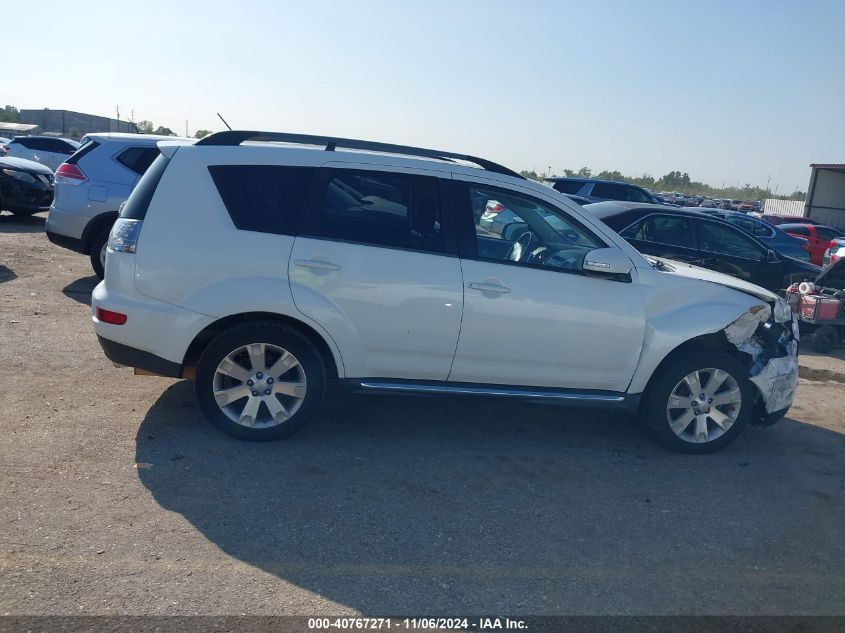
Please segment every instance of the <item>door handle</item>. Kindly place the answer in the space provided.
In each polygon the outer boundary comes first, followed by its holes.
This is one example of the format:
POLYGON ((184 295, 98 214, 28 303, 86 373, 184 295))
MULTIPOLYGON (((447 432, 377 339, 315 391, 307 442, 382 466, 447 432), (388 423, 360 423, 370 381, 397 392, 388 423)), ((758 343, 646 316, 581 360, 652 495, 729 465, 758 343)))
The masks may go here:
POLYGON ((477 282, 470 282, 468 285, 469 288, 485 292, 506 293, 510 293, 511 289, 500 284, 487 283, 477 282))
POLYGON ((327 271, 334 271, 341 270, 341 266, 330 262, 312 259, 297 259, 294 263, 297 267, 327 271))

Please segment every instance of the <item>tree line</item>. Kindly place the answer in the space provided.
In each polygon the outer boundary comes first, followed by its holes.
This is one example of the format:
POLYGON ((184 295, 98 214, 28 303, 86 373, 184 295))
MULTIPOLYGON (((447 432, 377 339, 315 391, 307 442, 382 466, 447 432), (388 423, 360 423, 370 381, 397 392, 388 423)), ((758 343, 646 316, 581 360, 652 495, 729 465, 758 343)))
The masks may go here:
MULTIPOLYGON (((583 167, 579 170, 563 169, 563 176, 570 177, 595 178, 629 183, 658 192, 663 191, 720 198, 748 200, 762 200, 766 198, 775 198, 793 200, 805 200, 806 192, 797 190, 788 195, 776 195, 769 187, 764 188, 747 183, 742 186, 714 187, 699 181, 693 181, 687 172, 674 170, 656 179, 648 174, 643 174, 639 176, 627 176, 616 170, 611 171, 606 170, 595 173, 588 167, 583 167)), ((542 180, 546 174, 539 175, 533 170, 522 170, 521 175, 536 180, 542 180)))
MULTIPOLYGON (((151 134, 169 136, 176 136, 176 133, 169 128, 164 126, 155 127, 151 121, 148 120, 144 120, 134 124, 140 133, 147 134, 151 134)), ((211 134, 210 130, 201 129, 196 131, 194 138, 200 139, 211 134)))

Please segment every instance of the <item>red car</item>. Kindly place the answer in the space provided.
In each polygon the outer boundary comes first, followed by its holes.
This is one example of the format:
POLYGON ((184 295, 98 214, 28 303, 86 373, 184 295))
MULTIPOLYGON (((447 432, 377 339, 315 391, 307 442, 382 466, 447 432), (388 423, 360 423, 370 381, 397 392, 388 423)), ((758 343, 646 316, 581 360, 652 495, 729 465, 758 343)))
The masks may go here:
POLYGON ((825 252, 833 245, 833 240, 837 238, 845 237, 845 233, 837 229, 825 226, 803 223, 798 223, 790 224, 780 224, 778 228, 791 235, 798 237, 802 237, 808 240, 808 245, 810 250, 811 262, 819 266, 823 265, 823 260, 825 252))
POLYGON ((800 216, 761 214, 759 217, 769 223, 776 226, 789 223, 791 224, 795 223, 816 225, 820 224, 814 220, 800 216))

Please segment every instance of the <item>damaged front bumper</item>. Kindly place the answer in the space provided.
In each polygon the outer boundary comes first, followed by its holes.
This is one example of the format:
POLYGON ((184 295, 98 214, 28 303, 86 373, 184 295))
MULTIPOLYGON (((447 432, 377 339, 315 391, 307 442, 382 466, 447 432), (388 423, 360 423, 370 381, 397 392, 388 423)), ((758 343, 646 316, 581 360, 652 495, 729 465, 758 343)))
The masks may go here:
POLYGON ((798 352, 799 336, 798 321, 788 304, 778 297, 773 306, 757 305, 729 324, 724 330, 728 340, 742 352, 748 355, 749 378, 759 391, 763 405, 755 412, 754 423, 762 425, 770 425, 784 417, 793 401, 798 381, 798 352))

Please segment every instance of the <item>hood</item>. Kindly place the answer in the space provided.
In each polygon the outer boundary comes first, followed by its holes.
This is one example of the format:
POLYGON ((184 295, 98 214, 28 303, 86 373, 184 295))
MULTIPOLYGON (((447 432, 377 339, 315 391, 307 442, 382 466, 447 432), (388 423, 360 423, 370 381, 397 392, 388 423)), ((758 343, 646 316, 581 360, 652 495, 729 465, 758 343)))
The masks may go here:
MULTIPOLYGON (((669 265, 673 270, 665 271, 675 275, 711 282, 743 292, 770 303, 778 299, 778 295, 757 285, 744 281, 728 275, 682 262, 660 258, 659 260, 669 265)), ((649 259, 659 259, 650 257, 649 259)))
POLYGON ((53 171, 48 167, 40 163, 30 160, 13 157, 0 158, 0 168, 8 168, 26 172, 40 174, 44 175, 53 174, 53 171))
POLYGON ((830 288, 838 290, 845 290, 845 258, 841 258, 826 267, 820 275, 815 279, 815 285, 824 288, 830 288))

